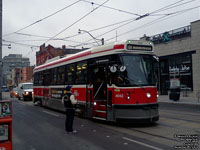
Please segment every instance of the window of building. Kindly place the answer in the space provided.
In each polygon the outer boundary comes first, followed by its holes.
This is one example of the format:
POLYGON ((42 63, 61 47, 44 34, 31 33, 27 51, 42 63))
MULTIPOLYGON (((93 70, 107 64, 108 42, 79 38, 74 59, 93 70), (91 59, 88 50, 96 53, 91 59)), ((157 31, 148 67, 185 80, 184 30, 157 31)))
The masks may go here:
POLYGON ((178 54, 180 55, 175 55, 171 57, 169 57, 169 75, 170 79, 175 79, 175 78, 180 80, 181 87, 186 88, 189 90, 193 90, 193 86, 192 69, 192 54, 178 54))

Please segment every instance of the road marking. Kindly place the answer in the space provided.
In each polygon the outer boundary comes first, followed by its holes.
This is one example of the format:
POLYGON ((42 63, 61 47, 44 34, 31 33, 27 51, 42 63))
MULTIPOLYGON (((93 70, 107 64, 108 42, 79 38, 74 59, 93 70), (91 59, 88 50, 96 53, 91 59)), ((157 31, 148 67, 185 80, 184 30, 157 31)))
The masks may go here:
POLYGON ((125 137, 123 137, 124 140, 128 140, 128 141, 136 143, 150 148, 156 150, 164 150, 162 149, 157 147, 144 143, 138 141, 125 137))
POLYGON ((59 115, 48 111, 43 110, 43 112, 54 116, 59 117, 59 115))

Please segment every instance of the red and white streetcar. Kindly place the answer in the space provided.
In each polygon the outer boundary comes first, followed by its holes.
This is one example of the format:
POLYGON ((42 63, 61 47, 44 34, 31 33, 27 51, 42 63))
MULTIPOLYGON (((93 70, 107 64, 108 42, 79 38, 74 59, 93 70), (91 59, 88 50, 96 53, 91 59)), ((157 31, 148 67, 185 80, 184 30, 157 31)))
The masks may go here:
POLYGON ((156 77, 156 66, 158 62, 153 52, 153 46, 151 42, 139 40, 127 40, 125 41, 117 42, 112 44, 104 45, 86 50, 48 63, 38 66, 34 70, 34 103, 38 102, 43 106, 45 106, 60 110, 65 110, 61 102, 61 100, 65 93, 65 88, 68 84, 72 86, 72 91, 78 101, 77 107, 81 116, 109 121, 115 121, 148 120, 152 122, 159 120, 157 96, 156 77))

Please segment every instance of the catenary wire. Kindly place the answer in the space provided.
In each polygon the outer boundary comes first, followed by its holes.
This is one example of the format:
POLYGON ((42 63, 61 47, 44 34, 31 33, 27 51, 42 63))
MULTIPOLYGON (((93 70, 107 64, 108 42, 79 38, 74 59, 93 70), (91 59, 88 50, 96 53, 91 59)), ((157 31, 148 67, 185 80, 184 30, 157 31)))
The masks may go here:
MULTIPOLYGON (((174 17, 181 14, 191 10, 199 8, 200 6, 196 6, 196 7, 191 8, 179 11, 174 12, 169 14, 156 19, 140 26, 130 30, 118 35, 117 37, 119 37, 129 33, 132 32, 139 30, 139 29, 144 28, 151 25, 162 21, 168 19, 172 17, 174 17)), ((104 41, 107 42, 111 40, 116 38, 116 36, 114 36, 106 40, 104 41)), ((89 43, 87 43, 87 45, 96 44, 93 42, 89 43)), ((76 45, 77 47, 80 46, 82 46, 80 45, 76 45)), ((83 45, 85 45, 83 42, 82 45, 83 45)))
POLYGON ((48 18, 53 16, 58 13, 72 6, 81 1, 82 0, 79 0, 75 2, 57 11, 47 16, 32 23, 14 32, 7 34, 3 35, 3 37, 18 33, 19 32, 32 26, 48 18))
POLYGON ((160 9, 154 11, 150 13, 152 15, 156 13, 170 9, 180 6, 190 3, 194 1, 195 1, 197 0, 192 0, 179 4, 178 3, 182 2, 185 0, 180 0, 182 1, 179 1, 175 3, 171 4, 160 9), (178 5, 175 5, 176 4, 178 5), (173 7, 173 5, 174 5, 174 6, 173 7))
MULTIPOLYGON (((102 5, 102 7, 114 10, 116 11, 125 13, 137 16, 141 16, 141 15, 134 13, 126 11, 121 9, 117 9, 109 6, 102 5)), ((101 6, 99 5, 101 4, 99 4, 85 0, 81 0, 84 2, 91 3, 93 5, 101 6)))
MULTIPOLYGON (((176 4, 185 1, 183 0, 176 2, 171 4, 159 9, 154 11, 148 14, 151 15, 151 13, 159 12, 169 9, 173 8, 169 6, 172 6, 176 4)), ((119 28, 112 29, 100 35, 96 36, 98 38, 101 36, 111 32, 124 26, 128 24, 127 22, 127 24, 117 27, 119 28)), ((175 6, 177 7, 181 5, 183 5, 190 2, 191 2, 196 0, 192 0, 188 2, 186 2, 175 6)), ((94 39, 91 39, 85 42, 83 42, 82 43, 83 46, 83 43, 86 43, 94 39)), ((163 17, 170 15, 170 13, 166 14, 162 14, 165 16, 163 17)), ((133 21, 130 21, 131 24, 133 21)), ((81 45, 77 45, 75 46, 79 46, 81 45)), ((193 9, 197 8, 195 7, 196 8, 191 8, 193 9)), ((176 13, 178 12, 173 12, 176 13)), ((183 9, 182 11, 184 11, 183 9)))
MULTIPOLYGON (((38 23, 43 20, 48 18, 58 13, 71 6, 81 1, 88 2, 86 3, 91 3, 97 5, 101 5, 99 4, 98 4, 84 0, 81 0, 77 1, 57 11, 56 12, 49 15, 40 20, 35 22, 35 23, 32 23, 33 26, 36 23, 38 23)), ((179 1, 174 3, 159 9, 152 12, 153 13, 154 13, 168 9, 169 9, 168 7, 181 2, 185 0, 181 0, 179 1)), ((123 22, 129 21, 129 19, 115 24, 113 24, 106 26, 91 30, 88 32, 91 32, 102 29, 108 27, 112 26, 113 25, 119 24, 123 22)), ((19 30, 12 33, 10 34, 20 34, 22 35, 33 36, 29 34, 17 33, 25 29, 26 28, 30 27, 32 25, 28 25, 30 26, 27 26, 19 30)), ((118 9, 102 5, 102 7, 111 8, 109 9, 117 10, 123 12, 131 13, 129 12, 118 9)), ((65 38, 69 38, 74 37, 80 34, 74 34, 76 35, 74 35, 67 37, 56 39, 54 40, 65 40, 65 38)), ((192 1, 196 1, 194 0, 192 0, 190 1, 179 5, 182 5, 188 3, 192 1)), ((167 15, 165 14, 156 14, 159 15, 167 15)), ((81 34, 85 34, 86 33, 81 33, 81 34)), ((139 16, 141 17, 141 15, 137 15, 139 16)), ((154 16, 156 15, 155 13, 154 16)), ((138 14, 134 14, 136 15, 138 14)), ((38 37, 40 37, 39 35, 38 37)), ((43 35, 42 37, 44 37, 43 35)))
MULTIPOLYGON (((175 12, 170 14, 167 16, 163 16, 159 18, 157 18, 157 19, 143 25, 131 30, 125 32, 119 35, 117 35, 119 36, 117 37, 122 36, 129 33, 137 30, 151 25, 162 21, 168 19, 172 17, 174 17, 181 14, 191 10, 194 9, 199 8, 200 6, 196 6, 198 7, 192 7, 194 8, 187 9, 180 11, 175 12)), ((109 41, 115 38, 116 37, 112 37, 112 38, 106 40, 105 42, 109 41)))
MULTIPOLYGON (((161 9, 162 9, 162 11, 172 8, 172 7, 169 8, 166 8, 167 6, 160 9, 159 9, 161 11, 161 9), (165 9, 164 9, 165 8, 165 9)), ((60 39, 56 39, 56 38, 54 40, 60 40, 60 39)), ((93 30, 90 30, 91 33, 93 30)), ((172 6, 172 4, 170 4, 170 6, 172 6)), ((153 12, 152 13, 155 13, 156 11, 153 12)), ((94 29, 94 31, 98 29, 94 29)), ((180 4, 180 5, 183 5, 183 4, 180 4)), ((157 12, 160 12, 157 10, 157 12)), ((166 14, 163 14, 163 15, 166 15, 166 14)), ((101 27, 101 28, 104 28, 104 27, 101 27)), ((192 0, 193 2, 194 0, 192 0)), ((175 2, 178 3, 178 2, 175 2)), ((168 6, 169 7, 169 5, 168 6)), ((61 40, 63 40, 61 39, 61 40)), ((180 1, 179 2, 180 2, 180 1)), ((175 6, 174 6, 175 7, 175 6)), ((177 6, 176 6, 177 7, 177 6)), ((169 13, 170 14, 170 13, 169 13)), ((153 14, 152 14, 153 15, 153 14)), ((154 14, 155 15, 155 14, 154 14)), ((52 39, 53 40, 53 39, 52 39)))
POLYGON ((91 11, 83 16, 79 19, 67 27, 62 30, 58 33, 56 34, 52 37, 48 39, 45 43, 49 42, 50 41, 62 33, 67 30, 74 25, 89 15, 99 8, 103 5, 109 1, 110 0, 107 0, 104 2, 99 6, 95 8, 91 11))

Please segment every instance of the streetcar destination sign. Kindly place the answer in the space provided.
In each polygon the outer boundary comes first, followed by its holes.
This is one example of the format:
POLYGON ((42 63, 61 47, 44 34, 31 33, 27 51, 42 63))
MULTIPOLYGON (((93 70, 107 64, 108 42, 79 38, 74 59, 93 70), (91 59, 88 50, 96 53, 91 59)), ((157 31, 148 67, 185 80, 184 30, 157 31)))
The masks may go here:
POLYGON ((127 46, 127 50, 132 50, 145 51, 152 51, 152 46, 144 45, 138 45, 132 44, 128 44, 127 46))

